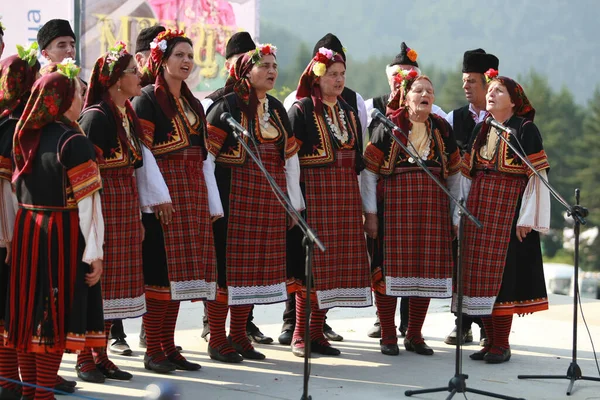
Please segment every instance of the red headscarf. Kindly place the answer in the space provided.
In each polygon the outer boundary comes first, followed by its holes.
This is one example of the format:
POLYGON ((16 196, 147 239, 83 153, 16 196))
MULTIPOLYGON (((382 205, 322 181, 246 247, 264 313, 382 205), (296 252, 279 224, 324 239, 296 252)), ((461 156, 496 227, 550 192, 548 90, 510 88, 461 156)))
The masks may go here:
MULTIPOLYGON (((85 108, 103 101, 107 103, 115 116, 120 115, 107 90, 117 83, 118 79, 123 76, 123 71, 126 69, 133 57, 126 49, 126 45, 122 42, 117 42, 106 54, 98 58, 94 66, 90 80, 84 107, 85 108)), ((127 116, 133 123, 134 131, 138 135, 143 131, 139 120, 129 100, 127 100, 125 104, 127 116)), ((117 133, 123 144, 129 143, 125 129, 121 123, 117 123, 117 133)))
POLYGON ((296 97, 298 100, 310 96, 313 101, 315 111, 319 113, 322 111, 322 96, 318 80, 319 77, 324 75, 329 67, 335 63, 341 63, 346 66, 343 56, 341 54, 329 49, 322 47, 310 62, 300 78, 297 90, 296 97))
POLYGON ((22 59, 17 55, 13 55, 0 61, 0 119, 9 115, 23 102, 27 101, 27 95, 31 89, 41 66, 37 60, 30 66, 27 60, 22 59))
POLYGON ((61 122, 77 127, 77 123, 67 119, 63 114, 71 107, 75 94, 77 74, 69 77, 58 71, 43 76, 34 83, 31 94, 22 115, 17 124, 13 144, 13 150, 16 168, 13 177, 13 182, 17 180, 20 175, 31 172, 31 164, 38 150, 41 132, 43 127, 53 122, 61 122))
POLYGON ((277 48, 270 44, 258 44, 255 50, 250 51, 239 57, 236 62, 231 68, 225 84, 224 94, 235 92, 237 96, 237 102, 241 110, 247 115, 250 120, 253 120, 256 114, 259 102, 256 92, 249 79, 248 75, 254 66, 259 63, 263 56, 270 55, 276 56, 277 48))
MULTIPOLYGON (((186 38, 184 31, 171 30, 169 29, 158 34, 151 44, 151 52, 146 65, 142 72, 142 86, 154 83, 154 90, 157 101, 166 116, 170 119, 174 118, 177 113, 176 101, 170 93, 168 84, 164 78, 164 68, 162 66, 168 45, 174 40, 178 38, 186 38)), ((195 113, 199 116, 202 121, 205 121, 205 113, 199 100, 194 96, 185 82, 182 82, 181 90, 181 94, 187 101, 195 113)))

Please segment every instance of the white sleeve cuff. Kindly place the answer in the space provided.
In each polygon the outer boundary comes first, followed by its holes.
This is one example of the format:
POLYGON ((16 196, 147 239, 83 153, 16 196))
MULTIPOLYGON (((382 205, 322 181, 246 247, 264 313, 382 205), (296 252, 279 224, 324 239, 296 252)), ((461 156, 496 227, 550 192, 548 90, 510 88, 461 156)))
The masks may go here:
MULTIPOLYGON (((550 193, 547 187, 540 180, 536 175, 532 175, 529 179, 523 195, 517 226, 522 227, 529 227, 540 232, 547 232, 550 227, 550 193)), ((547 174, 546 169, 538 172, 543 178, 547 180, 547 174)))
POLYGON ((142 145, 143 161, 143 166, 135 170, 135 174, 141 208, 143 213, 154 213, 153 207, 162 204, 172 203, 168 188, 165 182, 158 166, 155 158, 151 151, 144 145, 142 145))
POLYGON ((377 214, 377 184, 378 176, 374 173, 366 169, 361 172, 361 194, 363 205, 363 209, 364 213, 368 213, 377 214))
POLYGON ((96 192, 91 196, 87 196, 78 202, 79 226, 85 240, 85 248, 82 260, 89 264, 93 261, 103 259, 104 225, 101 202, 100 193, 96 192))
POLYGON ((211 217, 218 216, 224 216, 224 212, 214 172, 215 170, 215 157, 209 152, 207 158, 203 164, 203 170, 205 182, 207 188, 209 204, 209 209, 211 217))
POLYGON ((287 193, 293 206, 297 211, 301 211, 305 209, 305 203, 302 194, 300 186, 300 167, 298 155, 294 153, 294 155, 286 160, 285 164, 285 168, 287 187, 287 193))

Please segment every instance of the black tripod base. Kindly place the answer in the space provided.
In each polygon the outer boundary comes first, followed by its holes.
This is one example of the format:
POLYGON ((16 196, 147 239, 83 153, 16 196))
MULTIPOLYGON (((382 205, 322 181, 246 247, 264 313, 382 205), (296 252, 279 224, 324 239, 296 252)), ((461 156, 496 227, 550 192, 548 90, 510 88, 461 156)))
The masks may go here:
POLYGON ((309 394, 308 396, 302 395, 301 398, 301 400, 312 400, 312 398, 309 394))
POLYGON ((428 393, 442 392, 447 391, 451 393, 445 400, 451 400, 456 393, 466 393, 468 392, 490 397, 509 400, 524 400, 526 399, 512 397, 471 388, 467 388, 466 381, 468 375, 463 374, 459 375, 455 375, 449 382, 448 387, 442 387, 426 389, 405 391, 405 396, 409 396, 428 393))
POLYGON ((570 381, 566 394, 571 396, 572 391, 575 381, 579 380, 583 380, 594 381, 600 382, 600 378, 594 377, 583 376, 580 368, 576 362, 572 362, 569 367, 566 375, 518 375, 518 379, 565 379, 570 381))

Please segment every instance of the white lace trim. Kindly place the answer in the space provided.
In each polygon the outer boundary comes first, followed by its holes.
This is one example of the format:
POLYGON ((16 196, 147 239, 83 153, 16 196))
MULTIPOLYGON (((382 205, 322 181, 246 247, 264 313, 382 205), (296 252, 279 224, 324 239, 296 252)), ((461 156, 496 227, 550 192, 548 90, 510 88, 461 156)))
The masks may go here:
POLYGON ((145 294, 134 298, 129 298, 107 299, 103 300, 104 318, 106 320, 118 319, 133 318, 139 317, 146 313, 146 307, 145 294))
MULTIPOLYGON (((496 300, 496 296, 486 297, 477 297, 463 296, 463 314, 478 316, 491 315, 493 310, 494 305, 496 300)), ((453 312, 456 312, 457 304, 457 295, 453 293, 452 300, 452 304, 451 308, 453 312)))
POLYGON ((194 280, 192 281, 182 281, 176 282, 172 281, 170 282, 171 296, 172 300, 188 300, 199 299, 214 300, 216 296, 217 285, 216 282, 207 282, 204 280, 194 280))
POLYGON ((265 286, 228 286, 228 305, 234 305, 261 304, 268 304, 286 301, 288 297, 286 283, 282 282, 277 284, 265 286))
POLYGON ((316 292, 319 306, 320 309, 327 309, 335 307, 368 307, 372 305, 371 287, 365 287, 363 288, 338 288, 329 290, 319 291, 316 292))
POLYGON ((392 277, 386 276, 386 294, 394 297, 405 296, 411 296, 437 298, 448 298, 452 296, 452 278, 431 278, 409 277, 392 277))

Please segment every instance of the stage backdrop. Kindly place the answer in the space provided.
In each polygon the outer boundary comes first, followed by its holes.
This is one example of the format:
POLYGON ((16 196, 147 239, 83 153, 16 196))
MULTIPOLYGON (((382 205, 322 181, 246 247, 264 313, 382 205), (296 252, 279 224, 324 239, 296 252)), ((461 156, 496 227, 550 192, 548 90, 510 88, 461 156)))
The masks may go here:
POLYGON ((96 58, 118 40, 125 42, 132 53, 135 49, 135 42, 139 31, 144 28, 158 24, 170 28, 184 30, 194 44, 194 69, 187 82, 190 87, 200 98, 224 85, 227 73, 224 67, 224 56, 226 44, 231 35, 240 30, 248 31, 254 38, 258 37, 258 0, 80 0, 82 13, 81 24, 81 58, 84 79, 88 78, 96 58))

